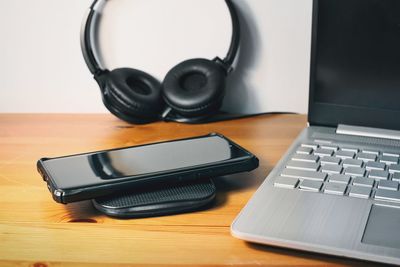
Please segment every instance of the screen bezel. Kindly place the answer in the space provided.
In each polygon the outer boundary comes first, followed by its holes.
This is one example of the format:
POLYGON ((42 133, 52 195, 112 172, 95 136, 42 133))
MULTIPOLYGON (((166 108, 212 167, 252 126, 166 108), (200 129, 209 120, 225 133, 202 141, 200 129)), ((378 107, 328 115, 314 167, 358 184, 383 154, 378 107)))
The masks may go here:
POLYGON ((311 51, 310 81, 309 88, 309 100, 308 121, 310 125, 336 127, 340 124, 381 128, 396 130, 400 130, 400 110, 398 111, 386 109, 370 108, 358 106, 351 106, 328 103, 316 102, 315 98, 316 82, 316 73, 318 32, 319 0, 314 0, 313 3, 311 51))

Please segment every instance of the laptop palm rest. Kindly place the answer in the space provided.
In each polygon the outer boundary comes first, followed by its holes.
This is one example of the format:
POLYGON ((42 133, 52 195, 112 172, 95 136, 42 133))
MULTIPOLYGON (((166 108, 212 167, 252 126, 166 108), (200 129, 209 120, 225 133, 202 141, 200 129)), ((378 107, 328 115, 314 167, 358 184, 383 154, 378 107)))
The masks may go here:
POLYGON ((368 220, 362 240, 362 243, 378 246, 390 247, 391 248, 400 249, 400 233, 399 229, 400 221, 400 208, 396 207, 379 205, 372 205, 371 211, 368 220))

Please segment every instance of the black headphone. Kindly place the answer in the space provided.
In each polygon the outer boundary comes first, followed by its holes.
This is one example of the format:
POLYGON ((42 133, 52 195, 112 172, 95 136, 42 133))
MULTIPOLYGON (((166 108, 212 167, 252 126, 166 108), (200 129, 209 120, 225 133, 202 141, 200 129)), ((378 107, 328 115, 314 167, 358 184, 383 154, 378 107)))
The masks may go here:
POLYGON ((233 31, 229 50, 224 60, 217 57, 212 60, 198 58, 186 60, 172 68, 167 74, 162 83, 150 75, 140 70, 127 68, 120 68, 110 71, 101 67, 94 54, 91 39, 93 24, 99 14, 95 7, 101 0, 94 0, 84 20, 81 32, 81 45, 83 56, 88 67, 101 89, 103 102, 109 111, 120 119, 132 123, 147 123, 159 120, 174 121, 190 123, 205 122, 209 120, 211 116, 217 114, 222 104, 225 93, 226 76, 232 71, 232 65, 238 53, 240 40, 240 26, 237 13, 231 0, 225 0, 231 16, 233 31))

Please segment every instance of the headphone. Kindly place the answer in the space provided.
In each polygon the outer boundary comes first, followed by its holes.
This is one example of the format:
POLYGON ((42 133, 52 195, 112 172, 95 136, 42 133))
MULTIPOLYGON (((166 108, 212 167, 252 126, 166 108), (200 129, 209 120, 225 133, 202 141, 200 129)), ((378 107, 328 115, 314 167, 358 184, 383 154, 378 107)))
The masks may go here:
MULTIPOLYGON (((233 70, 232 65, 238 53, 240 40, 240 25, 236 9, 231 0, 224 0, 229 10, 232 22, 232 35, 229 50, 224 59, 217 57, 212 60, 200 58, 191 59, 181 62, 170 70, 161 83, 154 77, 140 70, 129 68, 118 68, 111 71, 102 67, 95 57, 91 37, 94 24, 96 17, 100 14, 96 7, 102 0, 94 0, 84 19, 81 31, 81 47, 84 58, 87 65, 101 89, 103 103, 109 111, 117 117, 127 122, 138 124, 148 123, 160 120, 190 123, 206 122, 212 120, 211 117, 218 114, 221 107, 225 93, 226 78, 233 70)), ((228 116, 220 116, 220 120, 232 118, 228 116)))

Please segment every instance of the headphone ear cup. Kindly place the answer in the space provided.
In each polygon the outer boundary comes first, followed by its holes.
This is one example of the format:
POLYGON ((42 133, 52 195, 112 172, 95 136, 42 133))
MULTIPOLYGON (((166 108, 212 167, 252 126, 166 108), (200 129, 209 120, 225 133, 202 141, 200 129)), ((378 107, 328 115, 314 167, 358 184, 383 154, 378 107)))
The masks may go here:
POLYGON ((205 59, 192 59, 180 63, 168 72, 162 84, 162 92, 164 100, 174 111, 184 116, 191 117, 210 115, 215 112, 221 107, 223 98, 225 93, 226 71, 217 63, 213 61, 205 59))
POLYGON ((161 93, 161 85, 155 78, 144 72, 138 70, 126 68, 119 68, 121 69, 116 69, 106 74, 107 76, 104 80, 103 101, 108 110, 119 118, 132 123, 145 123, 157 120, 159 119, 161 113, 165 106, 161 93))

